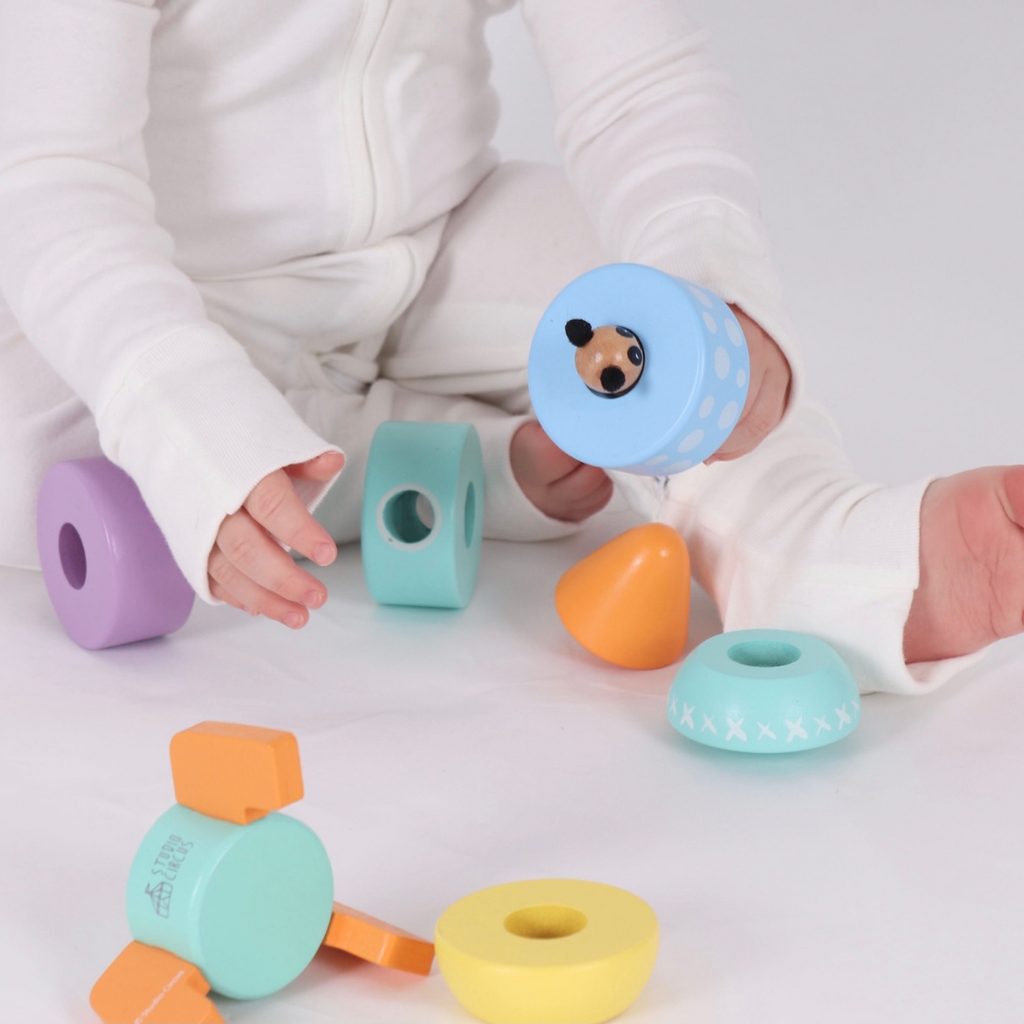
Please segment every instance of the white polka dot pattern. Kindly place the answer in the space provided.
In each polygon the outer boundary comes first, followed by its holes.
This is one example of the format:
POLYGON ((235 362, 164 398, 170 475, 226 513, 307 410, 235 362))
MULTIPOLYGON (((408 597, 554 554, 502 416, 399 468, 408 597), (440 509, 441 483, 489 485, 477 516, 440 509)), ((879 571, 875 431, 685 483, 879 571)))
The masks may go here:
POLYGON ((726 321, 725 327, 726 333, 732 343, 738 347, 742 345, 745 340, 741 329, 736 320, 730 319, 726 321))
POLYGON ((705 311, 703 314, 704 323, 709 332, 713 334, 717 332, 717 324, 713 316, 709 312, 705 311))
POLYGON ((678 446, 678 452, 682 454, 693 450, 700 444, 704 437, 704 432, 701 428, 688 434, 678 446))
POLYGON ((692 294, 700 303, 709 308, 712 308, 713 304, 712 298, 704 291, 695 285, 689 284, 689 289, 692 294))
POLYGON ((708 417, 714 408, 715 402, 714 396, 709 395, 704 398, 699 410, 699 418, 704 419, 708 417))
POLYGON ((739 410, 738 404, 734 401, 730 401, 723 409, 718 420, 718 425, 720 429, 725 430, 731 427, 736 420, 739 410))
POLYGON ((747 379, 746 371, 741 368, 736 375, 736 382, 737 386, 742 388, 746 385, 747 379))
POLYGON ((719 379, 723 380, 728 376, 730 367, 730 358, 728 352, 722 347, 718 347, 715 352, 714 359, 715 372, 719 379))

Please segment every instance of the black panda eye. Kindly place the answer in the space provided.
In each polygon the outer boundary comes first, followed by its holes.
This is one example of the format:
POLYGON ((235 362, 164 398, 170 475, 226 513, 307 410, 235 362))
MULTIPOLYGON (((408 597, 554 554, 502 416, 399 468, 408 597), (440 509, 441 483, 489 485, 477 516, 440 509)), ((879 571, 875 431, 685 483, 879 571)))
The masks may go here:
POLYGON ((627 350, 627 356, 630 362, 635 366, 639 366, 643 361, 643 352, 638 346, 634 345, 627 350))
POLYGON ((636 338, 635 334, 627 328, 620 326, 615 327, 617 333, 621 336, 629 338, 636 338))

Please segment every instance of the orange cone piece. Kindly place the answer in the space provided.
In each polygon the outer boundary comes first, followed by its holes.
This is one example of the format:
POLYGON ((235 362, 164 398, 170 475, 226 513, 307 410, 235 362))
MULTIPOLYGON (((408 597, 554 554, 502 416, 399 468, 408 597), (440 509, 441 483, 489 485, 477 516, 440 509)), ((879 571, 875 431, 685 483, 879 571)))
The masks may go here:
POLYGON ((611 663, 631 669, 652 669, 667 666, 682 656, 687 637, 690 597, 690 560, 685 544, 677 532, 664 524, 648 524, 629 530, 589 555, 567 571, 556 586, 555 601, 557 611, 568 632, 590 652, 611 663))
POLYGON ((133 941, 120 954, 95 984, 90 995, 91 1006, 105 1024, 129 1024, 136 1021, 145 1024, 222 1024, 223 1020, 213 1003, 206 996, 209 986, 197 967, 162 949, 133 941))
POLYGON ((279 730, 221 722, 203 722, 173 736, 170 747, 172 774, 177 802, 210 817, 245 825, 302 798, 303 786, 297 741, 293 734, 279 730))
POLYGON ((434 956, 433 943, 358 911, 335 902, 331 921, 323 944, 346 952, 378 965, 422 975, 429 975, 434 956))

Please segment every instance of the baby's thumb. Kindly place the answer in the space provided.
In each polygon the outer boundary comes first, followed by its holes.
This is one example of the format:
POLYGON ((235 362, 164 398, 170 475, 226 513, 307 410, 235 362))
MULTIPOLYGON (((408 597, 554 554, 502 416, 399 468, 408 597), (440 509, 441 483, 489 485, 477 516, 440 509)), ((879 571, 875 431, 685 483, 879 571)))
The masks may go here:
POLYGON ((339 473, 345 464, 345 457, 343 453, 335 451, 329 451, 305 462, 285 467, 286 473, 294 479, 300 479, 321 482, 326 482, 339 473))

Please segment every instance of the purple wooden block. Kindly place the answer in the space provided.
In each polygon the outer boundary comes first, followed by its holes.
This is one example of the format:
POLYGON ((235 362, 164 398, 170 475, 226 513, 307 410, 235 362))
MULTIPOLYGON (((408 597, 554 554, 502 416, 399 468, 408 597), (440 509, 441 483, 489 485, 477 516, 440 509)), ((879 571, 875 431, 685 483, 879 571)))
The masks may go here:
POLYGON ((44 477, 37 508, 37 539, 44 578, 54 610, 70 637, 86 649, 100 649, 167 634, 179 629, 189 617, 195 595, 173 559, 168 546, 131 477, 102 456, 57 464, 44 477))

